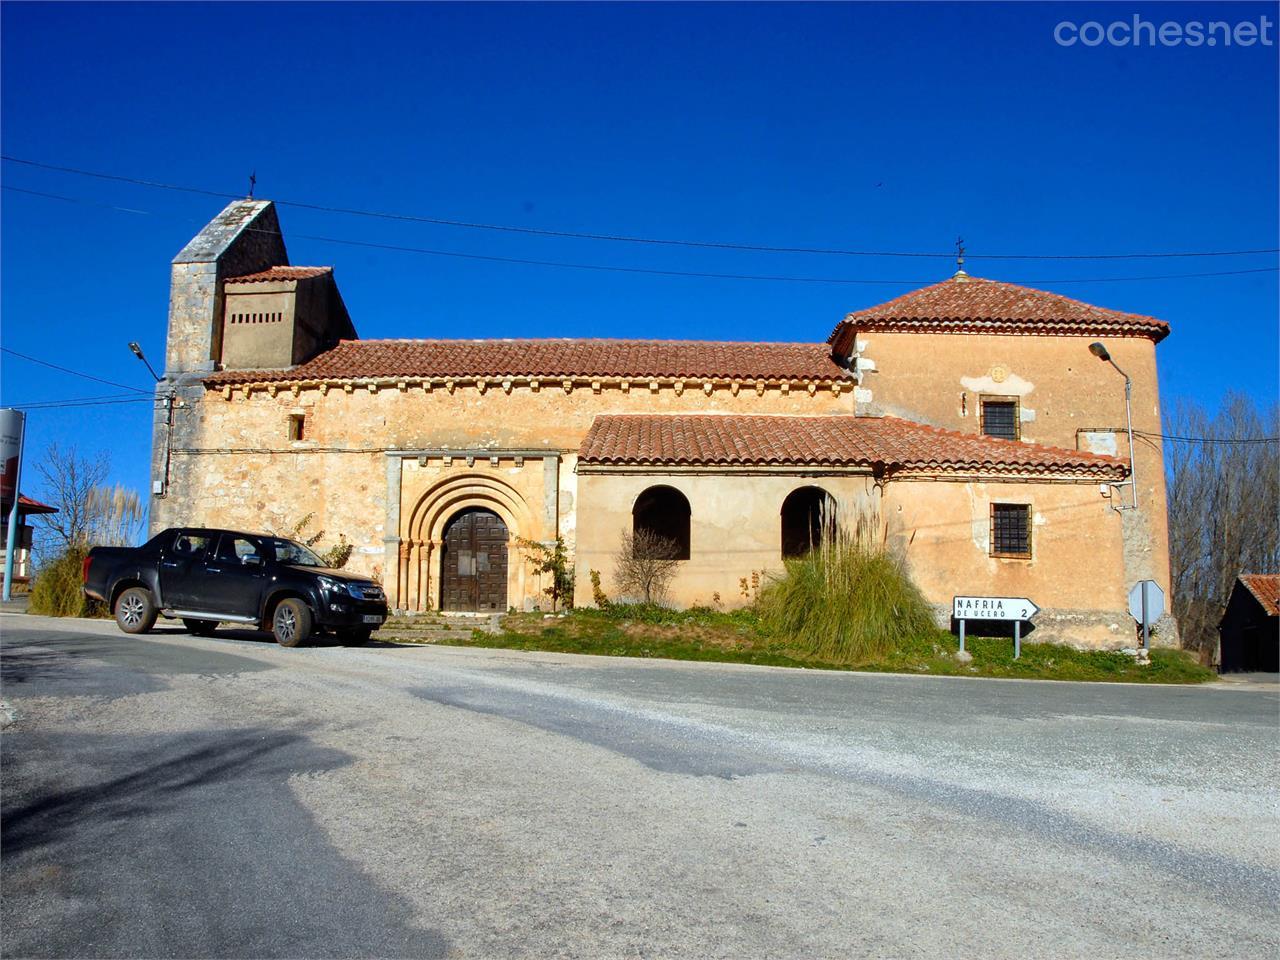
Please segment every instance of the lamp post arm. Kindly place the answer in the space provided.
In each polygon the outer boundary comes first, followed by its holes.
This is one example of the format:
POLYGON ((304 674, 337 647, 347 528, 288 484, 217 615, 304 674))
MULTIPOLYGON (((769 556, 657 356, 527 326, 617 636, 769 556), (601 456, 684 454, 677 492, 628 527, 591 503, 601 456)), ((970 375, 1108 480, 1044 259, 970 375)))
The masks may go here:
POLYGON ((1134 436, 1132 423, 1131 404, 1132 380, 1114 361, 1109 359, 1110 364, 1124 377, 1125 387, 1126 419, 1130 460, 1130 481, 1132 500, 1132 508, 1136 510, 1138 506, 1137 495, 1136 462, 1136 453, 1134 445, 1134 436))

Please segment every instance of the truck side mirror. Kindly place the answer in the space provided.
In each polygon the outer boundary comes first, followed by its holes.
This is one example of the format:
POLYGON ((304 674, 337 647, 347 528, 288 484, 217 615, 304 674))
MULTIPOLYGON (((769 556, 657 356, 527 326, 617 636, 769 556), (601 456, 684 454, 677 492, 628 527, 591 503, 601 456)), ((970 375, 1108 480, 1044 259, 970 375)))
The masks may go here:
POLYGON ((256 554, 246 554, 241 559, 242 565, 253 565, 257 566, 262 564, 262 558, 256 554))

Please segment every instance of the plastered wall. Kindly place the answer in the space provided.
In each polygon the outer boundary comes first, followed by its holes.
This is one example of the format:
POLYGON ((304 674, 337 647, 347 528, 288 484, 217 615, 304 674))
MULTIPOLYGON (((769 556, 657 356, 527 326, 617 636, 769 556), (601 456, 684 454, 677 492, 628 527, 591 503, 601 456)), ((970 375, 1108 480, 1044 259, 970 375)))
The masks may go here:
MULTIPOLYGON (((1023 441, 1129 457, 1123 376, 1089 352, 1088 344, 1100 338, 1133 383, 1132 409, 1134 430, 1158 435, 1161 430, 1155 344, 1148 338, 867 332, 858 335, 859 402, 864 411, 885 413, 968 433, 980 432, 979 405, 983 395, 1018 397, 1023 441)), ((1167 502, 1162 448, 1159 439, 1138 437, 1135 444, 1139 515, 1124 521, 1131 534, 1125 548, 1126 566, 1121 579, 1129 583, 1151 577, 1169 593, 1167 502)), ((1131 493, 1127 487, 1117 493, 1118 503, 1129 504, 1131 493)))

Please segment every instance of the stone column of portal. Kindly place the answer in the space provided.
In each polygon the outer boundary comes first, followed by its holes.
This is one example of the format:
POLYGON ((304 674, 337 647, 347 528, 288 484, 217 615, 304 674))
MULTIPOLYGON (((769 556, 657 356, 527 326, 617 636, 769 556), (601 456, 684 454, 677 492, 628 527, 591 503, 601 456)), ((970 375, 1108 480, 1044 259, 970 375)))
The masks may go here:
POLYGON ((428 611, 440 609, 441 604, 437 594, 438 579, 433 576, 436 563, 441 562, 442 540, 433 539, 428 543, 427 562, 424 566, 425 583, 424 587, 426 599, 423 609, 428 611))

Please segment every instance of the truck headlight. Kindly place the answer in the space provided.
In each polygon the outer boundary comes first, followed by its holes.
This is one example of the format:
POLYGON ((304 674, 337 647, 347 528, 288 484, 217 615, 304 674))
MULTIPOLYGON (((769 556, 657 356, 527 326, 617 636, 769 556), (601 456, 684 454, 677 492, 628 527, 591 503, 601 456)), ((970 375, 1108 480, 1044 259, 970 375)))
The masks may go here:
POLYGON ((329 592, 340 595, 344 595, 352 597, 356 599, 363 599, 364 595, 362 590, 358 584, 347 581, 324 577, 320 578, 322 584, 329 592))

